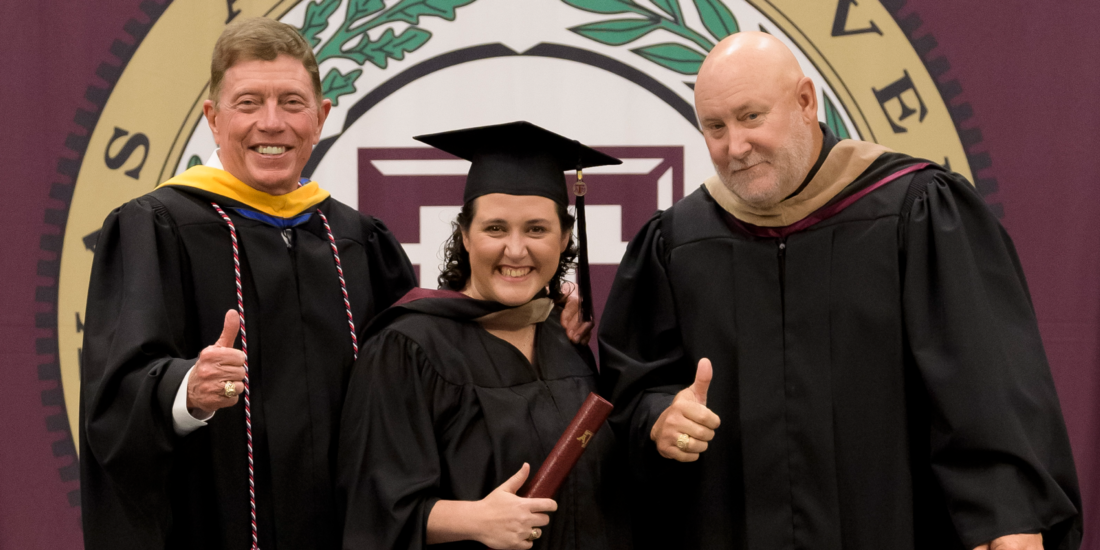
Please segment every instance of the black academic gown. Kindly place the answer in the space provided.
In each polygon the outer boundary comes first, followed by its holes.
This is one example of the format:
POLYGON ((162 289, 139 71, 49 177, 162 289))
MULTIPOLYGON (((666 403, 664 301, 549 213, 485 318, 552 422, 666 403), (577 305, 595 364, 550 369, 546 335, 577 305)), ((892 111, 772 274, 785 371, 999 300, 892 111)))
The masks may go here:
MULTIPOLYGON (((558 320, 558 309, 537 327, 534 366, 514 346, 490 334, 473 319, 502 308, 500 304, 440 293, 447 298, 422 298, 390 309, 375 322, 376 334, 369 340, 352 373, 341 426, 338 487, 346 504, 344 549, 424 549, 427 518, 438 500, 481 500, 528 462, 533 476, 589 393, 596 390, 595 365, 588 347, 571 344, 558 320)), ((555 498, 558 508, 534 545, 535 549, 596 549, 623 548, 629 537, 620 507, 614 505, 614 433, 606 426, 596 434, 555 498)), ((485 548, 471 540, 440 546, 447 548, 485 548)))
MULTIPOLYGON (((601 386, 616 406, 611 423, 628 448, 635 473, 635 548, 722 548, 756 550, 943 550, 970 549, 999 535, 1042 532, 1047 550, 1075 549, 1081 538, 1080 497, 1068 438, 1024 278, 1010 238, 964 178, 933 166, 886 183, 830 218, 782 238, 735 220, 702 188, 666 211, 657 213, 632 241, 621 264, 600 326, 601 386), (695 464, 661 459, 649 437, 650 428, 678 391, 692 383, 699 358, 711 358, 714 371, 707 404, 723 421, 708 449, 695 464)), ((916 160, 889 152, 818 212, 823 211, 916 160)))
MULTIPOLYGON (((215 199, 234 221, 238 232, 249 348, 259 539, 262 550, 338 548, 340 539, 333 493, 336 436, 348 373, 353 362, 351 337, 331 247, 318 215, 287 231, 290 247, 279 229, 237 214, 237 202, 189 187, 164 187, 128 203, 108 215, 97 245, 85 322, 80 429, 83 519, 87 550, 172 548, 244 550, 250 547, 248 475, 243 397, 235 407, 219 410, 208 424, 181 438, 173 432, 172 403, 182 380, 202 349, 218 339, 226 310, 237 308, 230 229, 209 203, 215 199)), ((399 244, 381 223, 330 198, 317 205, 328 217, 338 246, 353 313, 360 331, 377 312, 386 308, 415 284, 413 271, 399 244)))

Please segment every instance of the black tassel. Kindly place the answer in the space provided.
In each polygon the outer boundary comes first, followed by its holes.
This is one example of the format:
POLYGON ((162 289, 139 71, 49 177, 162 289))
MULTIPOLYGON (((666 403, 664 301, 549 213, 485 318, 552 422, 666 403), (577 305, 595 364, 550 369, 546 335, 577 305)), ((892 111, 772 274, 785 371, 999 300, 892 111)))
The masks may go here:
POLYGON ((593 320, 593 308, 587 244, 586 224, 584 204, 584 195, 578 195, 575 202, 578 228, 578 244, 579 248, 578 255, 577 280, 580 292, 582 315, 582 320, 587 322, 593 320))

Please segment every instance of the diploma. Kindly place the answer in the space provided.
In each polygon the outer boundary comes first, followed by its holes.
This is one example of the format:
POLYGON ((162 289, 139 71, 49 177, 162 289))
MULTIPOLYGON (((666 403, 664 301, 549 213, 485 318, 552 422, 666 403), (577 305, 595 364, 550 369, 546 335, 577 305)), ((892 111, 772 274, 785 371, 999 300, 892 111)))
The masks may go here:
POLYGON ((528 480, 517 495, 527 498, 552 498, 577 462, 587 446, 609 415, 613 407, 610 403, 594 393, 589 393, 585 401, 534 476, 528 480))

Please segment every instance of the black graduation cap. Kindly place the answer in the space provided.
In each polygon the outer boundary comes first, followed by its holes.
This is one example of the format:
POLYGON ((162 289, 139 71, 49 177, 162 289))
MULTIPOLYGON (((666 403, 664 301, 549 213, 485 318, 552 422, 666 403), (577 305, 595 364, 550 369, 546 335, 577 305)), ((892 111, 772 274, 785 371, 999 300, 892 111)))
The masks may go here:
POLYGON ((563 206, 568 206, 568 195, 564 171, 577 170, 578 180, 575 186, 579 249, 578 266, 578 283, 580 287, 584 320, 592 319, 592 306, 583 197, 586 192, 582 169, 597 166, 622 164, 620 160, 590 148, 578 142, 524 121, 464 129, 414 137, 415 139, 461 158, 471 161, 463 197, 464 203, 483 195, 494 193, 543 196, 563 206))

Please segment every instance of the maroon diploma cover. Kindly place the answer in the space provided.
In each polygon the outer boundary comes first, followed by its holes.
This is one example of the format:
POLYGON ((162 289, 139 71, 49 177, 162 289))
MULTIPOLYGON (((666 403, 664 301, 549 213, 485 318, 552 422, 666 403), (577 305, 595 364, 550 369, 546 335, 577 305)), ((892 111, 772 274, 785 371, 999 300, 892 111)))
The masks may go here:
POLYGON ((594 393, 589 393, 585 401, 535 475, 528 480, 517 495, 527 498, 552 498, 577 462, 590 441, 609 415, 613 407, 610 403, 594 393))

